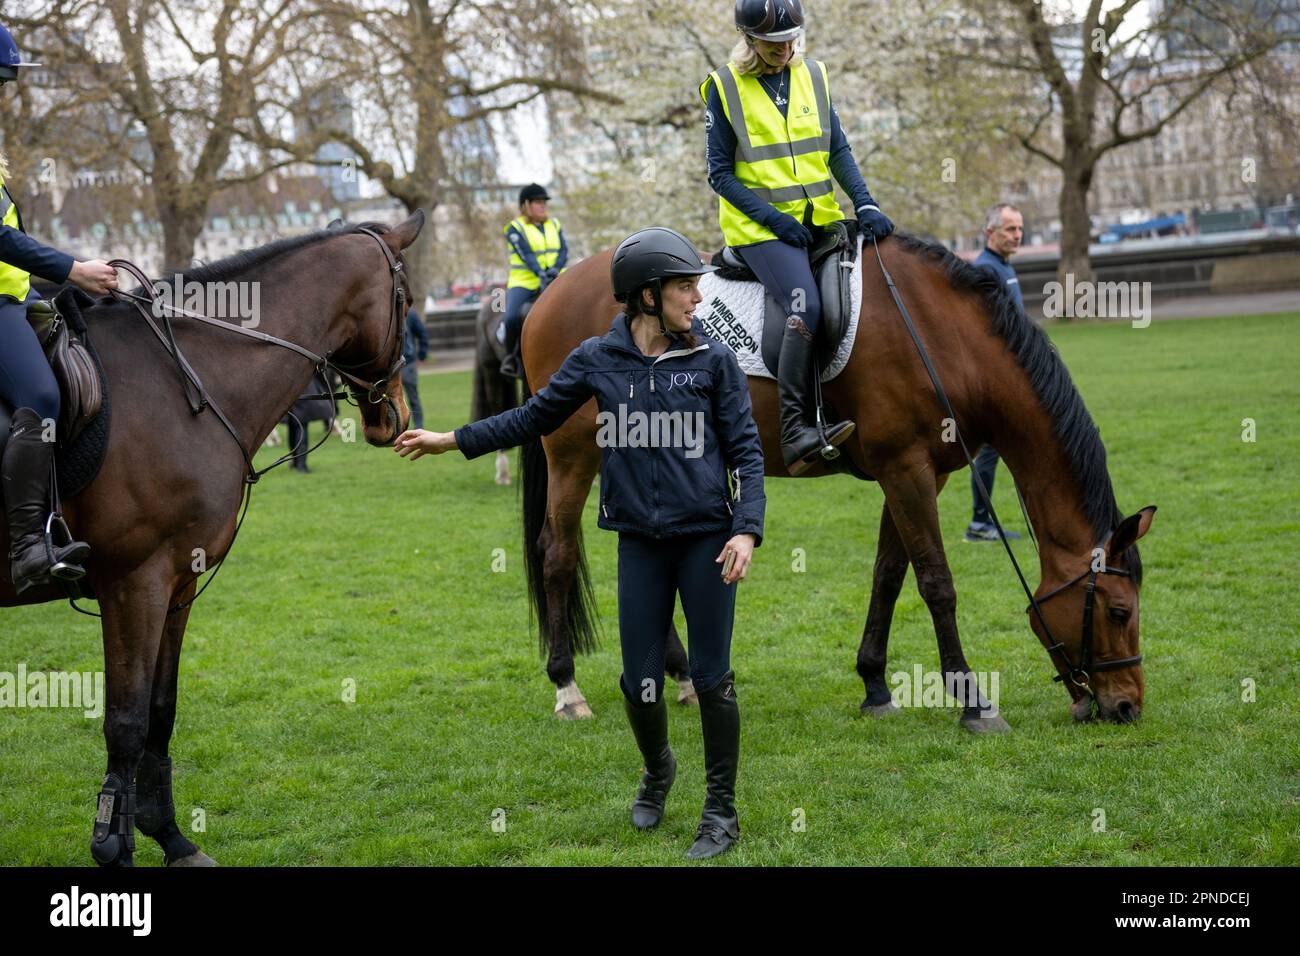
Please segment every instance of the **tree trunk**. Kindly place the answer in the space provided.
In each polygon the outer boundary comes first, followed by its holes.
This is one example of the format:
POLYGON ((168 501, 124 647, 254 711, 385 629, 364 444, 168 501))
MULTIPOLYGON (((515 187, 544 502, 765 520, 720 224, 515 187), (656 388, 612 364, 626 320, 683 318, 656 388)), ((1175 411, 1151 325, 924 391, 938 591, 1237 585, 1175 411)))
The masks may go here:
POLYGON ((1076 162, 1067 162, 1062 168, 1062 185, 1059 202, 1059 209, 1062 227, 1060 242, 1060 258, 1056 280, 1065 286, 1067 274, 1072 274, 1075 287, 1081 282, 1091 282, 1093 277, 1088 250, 1090 235, 1090 221, 1088 213, 1088 198, 1093 172, 1092 167, 1076 162))
POLYGON ((159 203, 158 213, 163 232, 164 243, 163 270, 167 276, 176 271, 189 269, 193 263, 195 242, 204 225, 204 215, 169 204, 159 203))

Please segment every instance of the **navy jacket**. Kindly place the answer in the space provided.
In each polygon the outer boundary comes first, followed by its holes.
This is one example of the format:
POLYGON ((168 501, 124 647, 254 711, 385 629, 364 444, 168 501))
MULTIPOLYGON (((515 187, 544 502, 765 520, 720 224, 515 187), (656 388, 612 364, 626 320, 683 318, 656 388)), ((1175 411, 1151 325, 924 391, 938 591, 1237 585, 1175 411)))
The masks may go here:
POLYGON ((668 350, 656 358, 646 357, 634 342, 626 314, 617 315, 607 335, 587 339, 572 351, 544 388, 522 406, 455 430, 457 445, 468 459, 552 433, 594 395, 599 409, 597 442, 602 448, 599 527, 659 537, 727 529, 733 534, 752 533, 761 544, 765 506, 763 483, 764 458, 746 381, 732 350, 705 334, 697 318, 691 327, 698 344, 690 349, 679 336, 673 336, 668 350))
POLYGON ((403 353, 408 366, 414 366, 417 360, 427 359, 429 342, 426 328, 415 308, 411 306, 406 317, 404 347, 403 353))
MULTIPOLYGON (((44 245, 18 229, 0 224, 0 261, 24 270, 38 277, 60 285, 66 281, 73 265, 73 257, 44 245)), ((4 195, 0 197, 0 209, 13 200, 5 186, 4 195)), ((21 211, 19 211, 19 226, 22 226, 21 211)))
POLYGON ((1018 278, 1014 268, 1006 260, 986 246, 972 264, 991 272, 1001 280, 1007 293, 1012 297, 1020 311, 1024 311, 1023 301, 1018 278))

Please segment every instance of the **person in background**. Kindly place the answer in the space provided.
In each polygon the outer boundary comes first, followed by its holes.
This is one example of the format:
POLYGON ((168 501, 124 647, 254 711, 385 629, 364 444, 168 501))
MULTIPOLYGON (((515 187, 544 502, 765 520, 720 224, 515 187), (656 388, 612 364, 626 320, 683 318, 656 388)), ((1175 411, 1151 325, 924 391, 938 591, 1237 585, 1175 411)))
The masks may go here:
MULTIPOLYGON (((1019 249, 1023 235, 1023 220, 1020 211, 1009 203, 999 202, 988 210, 984 231, 986 239, 985 247, 973 264, 990 272, 999 279, 1019 310, 1023 313, 1023 301, 1018 278, 1009 260, 1019 249)), ((980 495, 976 479, 978 474, 991 498, 999 456, 997 450, 987 443, 975 457, 971 480, 973 507, 972 519, 965 533, 965 540, 973 542, 1000 540, 996 528, 980 495)), ((1004 529, 1007 539, 1020 539, 1020 533, 1004 529)))
POLYGON ((429 343, 427 330, 413 304, 406 315, 404 350, 405 362, 401 374, 408 406, 411 412, 412 428, 423 429, 424 418, 418 390, 419 374, 417 362, 427 359, 429 343))
POLYGON ((505 225, 504 232, 511 251, 503 327, 507 354, 500 367, 501 374, 519 378, 524 375, 519 346, 525 306, 537 299, 543 289, 563 271, 568 257, 568 248, 560 222, 549 217, 547 203, 550 198, 544 187, 535 182, 521 188, 519 196, 520 215, 505 225))

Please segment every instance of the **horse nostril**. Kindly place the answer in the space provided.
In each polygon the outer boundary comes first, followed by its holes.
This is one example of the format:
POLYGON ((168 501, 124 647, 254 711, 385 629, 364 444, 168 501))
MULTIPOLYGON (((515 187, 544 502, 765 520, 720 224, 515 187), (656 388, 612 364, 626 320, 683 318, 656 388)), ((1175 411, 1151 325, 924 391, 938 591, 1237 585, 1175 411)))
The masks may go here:
POLYGON ((1138 714, 1138 710, 1129 700, 1125 699, 1119 702, 1116 709, 1118 719, 1123 722, 1131 722, 1137 719, 1138 714))

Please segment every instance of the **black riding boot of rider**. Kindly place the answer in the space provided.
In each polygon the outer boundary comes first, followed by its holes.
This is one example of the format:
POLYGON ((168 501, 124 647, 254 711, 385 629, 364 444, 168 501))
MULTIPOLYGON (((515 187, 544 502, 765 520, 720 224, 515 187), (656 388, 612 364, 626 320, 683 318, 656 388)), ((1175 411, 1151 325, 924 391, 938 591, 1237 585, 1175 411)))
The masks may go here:
POLYGON ((729 672, 716 687, 698 695, 704 743, 707 794, 695 841, 687 855, 689 859, 705 859, 724 853, 739 839, 740 833, 734 804, 740 740, 740 718, 734 687, 734 672, 729 672))
POLYGON ((667 794, 675 779, 676 761, 668 741, 668 716, 666 703, 662 698, 652 705, 641 707, 636 706, 624 695, 625 710, 645 766, 638 790, 631 808, 632 823, 637 829, 647 830, 657 826, 663 815, 667 794))
POLYGON ((854 422, 846 421, 826 426, 824 438, 815 423, 813 368, 813 337, 799 317, 790 316, 784 332, 778 362, 778 390, 780 403, 781 440, 784 463, 791 475, 798 475, 823 458, 832 459, 839 455, 833 448, 852 435, 854 422))
POLYGON ((90 552, 89 545, 77 541, 54 546, 52 556, 45 546, 45 523, 49 513, 51 466, 55 449, 54 442, 43 441, 43 421, 33 409, 25 407, 16 410, 12 417, 9 439, 0 464, 0 478, 11 540, 11 580, 18 595, 33 586, 48 583, 52 569, 62 579, 70 580, 85 575, 83 565, 90 552))

